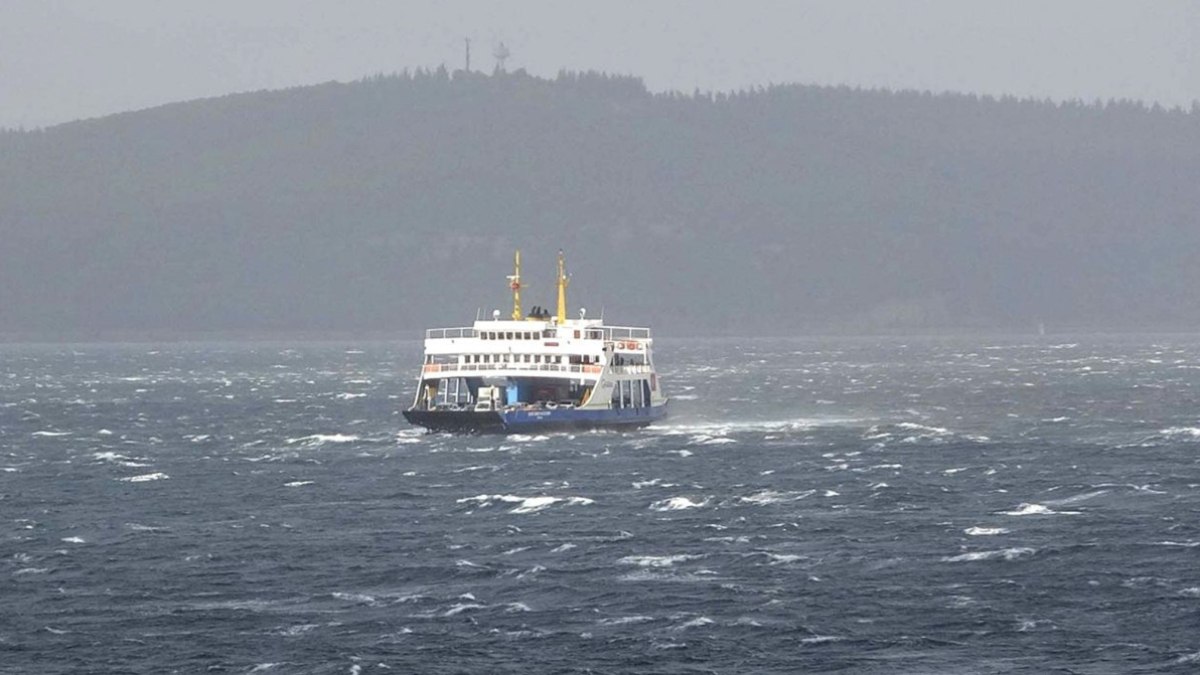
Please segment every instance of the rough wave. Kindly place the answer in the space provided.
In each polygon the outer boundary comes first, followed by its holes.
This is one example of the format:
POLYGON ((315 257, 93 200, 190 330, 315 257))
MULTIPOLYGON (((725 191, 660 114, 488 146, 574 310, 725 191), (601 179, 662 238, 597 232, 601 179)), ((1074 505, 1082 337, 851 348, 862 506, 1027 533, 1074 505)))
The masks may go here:
POLYGON ((489 506, 497 502, 517 504, 509 513, 520 514, 525 514, 537 512, 557 504, 572 505, 587 505, 594 504, 594 500, 589 498, 576 496, 560 497, 542 495, 527 497, 512 495, 477 495, 477 496, 457 499, 457 503, 475 503, 481 506, 489 506))

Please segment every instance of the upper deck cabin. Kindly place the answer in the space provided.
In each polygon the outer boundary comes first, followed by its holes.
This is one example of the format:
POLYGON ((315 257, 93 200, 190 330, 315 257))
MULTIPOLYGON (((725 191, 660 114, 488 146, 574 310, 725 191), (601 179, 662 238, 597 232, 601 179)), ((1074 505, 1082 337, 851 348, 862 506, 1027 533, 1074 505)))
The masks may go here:
POLYGON ((514 274, 508 277, 513 297, 513 310, 510 318, 501 320, 499 309, 494 312, 491 320, 477 320, 471 327, 430 329, 425 332, 422 379, 484 376, 598 378, 605 368, 617 376, 652 372, 651 350, 652 338, 649 328, 605 325, 602 320, 586 319, 586 310, 580 309, 578 319, 567 319, 566 300, 567 279, 564 258, 560 250, 558 261, 558 306, 555 314, 536 306, 526 315, 521 310, 520 251, 514 256, 514 274))
POLYGON ((472 327, 431 329, 426 331, 423 373, 427 376, 455 376, 476 372, 513 371, 535 376, 597 376, 604 365, 609 364, 618 371, 649 370, 652 365, 651 356, 652 339, 650 328, 607 326, 599 320, 569 320, 560 324, 552 319, 476 321, 472 327))
POLYGON ((610 342, 617 351, 644 351, 652 342, 650 328, 607 326, 599 320, 569 320, 560 324, 551 319, 476 321, 472 327, 428 329, 425 335, 425 354, 455 353, 468 349, 474 352, 487 352, 529 348, 539 345, 546 348, 567 346, 592 351, 602 351, 610 342))

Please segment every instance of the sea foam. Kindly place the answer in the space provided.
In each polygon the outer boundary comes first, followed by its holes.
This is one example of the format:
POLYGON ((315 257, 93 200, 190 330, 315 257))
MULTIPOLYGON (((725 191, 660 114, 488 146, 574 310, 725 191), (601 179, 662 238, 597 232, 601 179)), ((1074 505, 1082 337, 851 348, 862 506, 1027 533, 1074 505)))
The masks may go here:
POLYGON ((699 502, 695 502, 688 498, 680 496, 654 502, 648 507, 652 510, 659 511, 671 511, 705 507, 709 503, 710 499, 706 498, 699 502))
POLYGON ((1024 547, 1014 547, 1005 549, 973 552, 965 553, 959 555, 944 557, 941 559, 945 562, 966 562, 996 560, 1001 559, 1007 561, 1011 561, 1020 558, 1032 555, 1036 552, 1035 549, 1024 547))
POLYGON ((567 505, 591 505, 595 501, 589 498, 572 496, 568 497, 540 496, 524 497, 513 495, 479 495, 477 496, 458 499, 456 503, 468 503, 473 502, 485 507, 497 502, 517 504, 514 508, 510 509, 509 513, 520 514, 533 513, 560 503, 567 505))

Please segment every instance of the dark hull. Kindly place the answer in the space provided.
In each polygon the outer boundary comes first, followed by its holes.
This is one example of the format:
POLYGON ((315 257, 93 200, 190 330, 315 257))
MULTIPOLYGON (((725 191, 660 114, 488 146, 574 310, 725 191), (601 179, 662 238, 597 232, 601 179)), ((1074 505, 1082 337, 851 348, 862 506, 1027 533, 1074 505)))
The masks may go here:
POLYGON ((604 410, 557 409, 513 410, 487 412, 408 409, 403 414, 411 424, 424 427, 433 432, 472 433, 530 433, 548 431, 586 430, 604 428, 627 429, 643 427, 666 417, 668 407, 664 404, 656 407, 604 410))
POLYGON ((411 424, 423 427, 432 432, 475 433, 501 433, 505 430, 503 420, 499 412, 454 411, 436 410, 418 410, 410 409, 403 411, 404 418, 411 424))

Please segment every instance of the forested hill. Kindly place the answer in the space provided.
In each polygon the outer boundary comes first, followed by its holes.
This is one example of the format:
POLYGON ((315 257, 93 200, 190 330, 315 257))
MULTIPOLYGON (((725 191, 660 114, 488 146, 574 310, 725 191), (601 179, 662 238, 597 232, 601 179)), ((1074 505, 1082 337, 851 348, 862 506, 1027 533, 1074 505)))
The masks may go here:
POLYGON ((81 339, 115 336, 396 331, 409 338, 425 326, 468 324, 481 309, 504 308, 513 248, 522 248, 527 282, 526 304, 552 305, 554 251, 564 248, 572 275, 571 300, 617 323, 650 323, 667 335, 846 331, 1035 330, 1195 329, 1200 318, 1200 112, 1164 111, 1125 102, 1086 105, 791 85, 727 95, 652 95, 635 78, 566 74, 550 81, 518 73, 489 76, 442 71, 193 101, 0 137, 0 334, 81 339))

